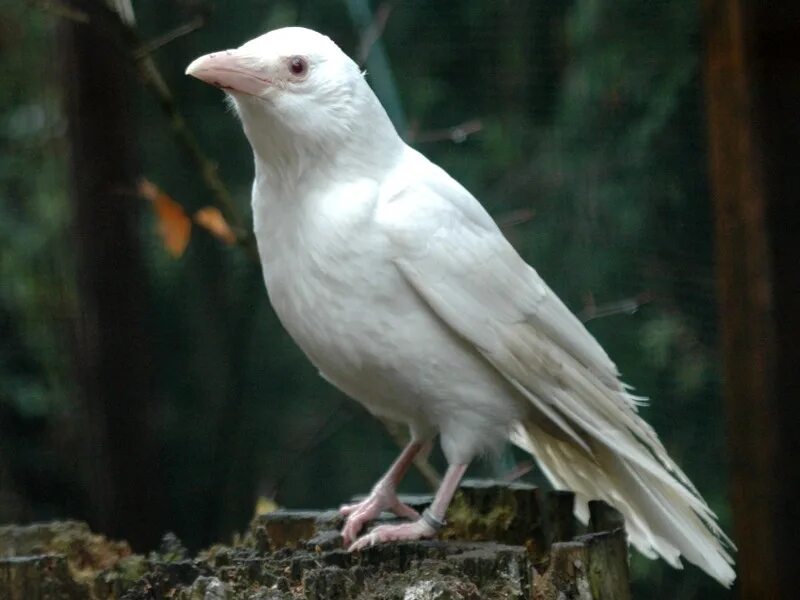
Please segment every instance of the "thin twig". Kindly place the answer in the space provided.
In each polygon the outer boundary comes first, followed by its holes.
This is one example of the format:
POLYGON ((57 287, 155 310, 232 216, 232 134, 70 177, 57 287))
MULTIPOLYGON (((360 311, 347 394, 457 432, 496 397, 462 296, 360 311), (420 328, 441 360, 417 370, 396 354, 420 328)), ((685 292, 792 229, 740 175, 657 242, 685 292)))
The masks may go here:
POLYGON ((406 136, 408 141, 412 143, 428 143, 442 141, 450 141, 457 144, 466 141, 469 136, 482 130, 483 127, 481 119, 473 119, 454 126, 446 128, 420 132, 410 129, 406 136))
MULTIPOLYGON (((437 470, 430 463, 428 459, 428 455, 419 453, 414 460, 414 464, 420 474, 432 490, 437 490, 441 481, 441 477, 437 470)), ((390 436, 399 448, 404 448, 408 443, 408 437, 404 435, 403 428, 397 423, 379 418, 378 419, 383 425, 390 436)))
POLYGON ((90 16, 85 12, 67 5, 65 2, 60 2, 56 0, 28 0, 30 4, 55 16, 79 23, 86 24, 90 22, 90 16))
POLYGON ((217 163, 205 155, 196 138, 179 109, 171 91, 151 56, 147 55, 137 61, 139 72, 144 83, 156 96, 162 109, 168 117, 175 135, 199 170, 203 181, 214 197, 217 204, 236 233, 238 243, 244 246, 253 257, 257 258, 253 236, 246 227, 229 191, 219 175, 217 163))
POLYGON ((294 471, 302 459, 326 440, 335 434, 356 415, 352 412, 345 414, 343 418, 339 419, 345 409, 344 400, 335 405, 333 410, 328 414, 298 448, 289 449, 294 454, 284 464, 284 468, 277 476, 273 478, 267 495, 272 498, 277 498, 285 482, 294 471))
POLYGON ((106 0, 112 7, 119 16, 122 22, 129 27, 135 26, 136 22, 134 11, 131 0, 106 0))
POLYGON ((603 304, 599 306, 595 304, 593 295, 588 293, 585 300, 584 307, 578 314, 579 318, 585 323, 591 320, 619 314, 633 314, 642 306, 652 301, 653 297, 649 291, 645 291, 633 297, 603 304))
POLYGON ((530 221, 535 217, 535 213, 534 209, 528 208, 521 208, 499 215, 496 219, 497 226, 504 230, 530 221))
MULTIPOLYGON (((196 137, 183 116, 170 89, 153 58, 149 53, 137 56, 137 52, 143 47, 136 28, 124 22, 122 16, 103 2, 95 0, 62 0, 61 5, 83 12, 88 16, 86 23, 106 35, 111 42, 133 60, 143 83, 156 97, 162 109, 167 116, 177 140, 200 171, 201 179, 212 194, 216 204, 236 234, 238 244, 244 247, 252 259, 258 259, 253 235, 245 224, 228 189, 219 175, 217 163, 204 153, 196 137)), ((127 18, 134 19, 131 13, 127 18)))
POLYGON ((151 54, 172 42, 197 30, 205 25, 206 20, 203 15, 197 15, 190 21, 143 44, 134 53, 134 59, 139 60, 150 54, 151 54))
POLYGON ((365 65, 372 49, 375 44, 382 36, 394 7, 394 3, 386 1, 381 3, 377 8, 374 14, 373 19, 369 26, 363 30, 356 55, 357 57, 357 63, 361 68, 365 65))
POLYGON ((534 468, 535 464, 533 461, 524 461, 519 463, 510 471, 502 478, 506 481, 511 482, 516 481, 528 473, 534 468))

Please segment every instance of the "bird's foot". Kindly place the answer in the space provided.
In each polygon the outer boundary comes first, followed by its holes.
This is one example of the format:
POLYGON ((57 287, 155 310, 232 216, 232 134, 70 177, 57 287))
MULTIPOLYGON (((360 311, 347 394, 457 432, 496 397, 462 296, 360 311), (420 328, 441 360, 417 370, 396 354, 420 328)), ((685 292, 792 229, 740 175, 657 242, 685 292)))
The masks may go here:
POLYGON ((390 511, 398 516, 416 520, 420 517, 419 513, 399 500, 395 492, 378 485, 365 500, 358 503, 342 506, 339 513, 347 518, 341 533, 345 545, 350 544, 354 541, 364 525, 378 517, 384 511, 390 511))
POLYGON ((423 520, 420 519, 416 521, 406 523, 387 525, 382 525, 377 527, 357 540, 349 546, 348 551, 355 551, 362 550, 380 543, 391 541, 413 541, 433 537, 437 532, 423 520))

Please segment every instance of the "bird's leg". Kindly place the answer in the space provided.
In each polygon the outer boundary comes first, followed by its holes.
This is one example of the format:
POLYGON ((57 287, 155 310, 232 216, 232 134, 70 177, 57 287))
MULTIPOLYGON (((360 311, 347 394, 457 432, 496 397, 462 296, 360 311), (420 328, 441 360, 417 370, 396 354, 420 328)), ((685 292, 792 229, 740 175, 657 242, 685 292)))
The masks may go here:
POLYGON ((393 525, 385 525, 379 526, 357 540, 349 547, 349 551, 360 550, 378 543, 390 541, 411 540, 433 537, 444 524, 444 520, 447 509, 460 482, 467 468, 466 464, 450 465, 431 505, 417 521, 393 525))
POLYGON ((361 502, 342 506, 339 512, 347 518, 341 533, 345 544, 349 544, 353 542, 364 525, 378 516, 385 510, 389 510, 398 516, 413 519, 419 519, 419 514, 414 509, 400 502, 396 494, 396 488, 409 469, 414 459, 431 442, 421 442, 412 440, 404 449, 386 473, 374 487, 368 497, 361 502))

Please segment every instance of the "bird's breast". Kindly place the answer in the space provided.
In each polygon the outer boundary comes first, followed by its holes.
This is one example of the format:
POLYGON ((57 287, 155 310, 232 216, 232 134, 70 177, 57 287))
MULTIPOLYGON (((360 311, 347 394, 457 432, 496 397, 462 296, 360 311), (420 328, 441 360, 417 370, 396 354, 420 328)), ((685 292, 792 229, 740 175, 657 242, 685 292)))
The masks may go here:
POLYGON ((279 319, 295 341, 320 370, 342 387, 348 387, 347 382, 375 378, 397 354, 385 346, 392 344, 392 332, 397 331, 405 315, 412 311, 416 299, 400 275, 391 259, 388 242, 373 222, 373 209, 368 196, 351 192, 334 199, 308 200, 305 206, 295 205, 285 212, 276 208, 263 214, 263 222, 259 223, 259 211, 255 212, 258 244, 268 295, 279 319))
POLYGON ((442 322, 405 280, 393 261, 393 248, 373 219, 373 211, 366 204, 362 210, 349 206, 334 215, 319 207, 311 213, 273 210, 255 211, 256 231, 267 289, 272 305, 287 331, 325 378, 378 415, 420 427, 447 428, 464 442, 467 454, 504 429, 516 409, 506 401, 508 387, 480 356, 442 322))

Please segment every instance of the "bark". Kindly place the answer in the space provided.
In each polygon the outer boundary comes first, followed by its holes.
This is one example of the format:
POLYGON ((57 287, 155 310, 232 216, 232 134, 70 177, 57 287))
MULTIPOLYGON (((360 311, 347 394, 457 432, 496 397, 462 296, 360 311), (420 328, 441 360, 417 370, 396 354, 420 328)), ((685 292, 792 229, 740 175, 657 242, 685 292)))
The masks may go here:
POLYGON ((800 4, 793 0, 766 3, 746 0, 706 0, 706 75, 711 177, 714 191, 719 292, 725 364, 725 385, 732 464, 732 490, 741 598, 795 598, 792 569, 780 568, 786 556, 793 556, 796 545, 793 524, 800 522, 798 461, 800 438, 795 429, 800 420, 800 404, 796 403, 800 387, 800 347, 796 340, 800 327, 800 244, 796 234, 800 219, 798 196, 800 173, 795 164, 800 146, 800 118, 797 108, 800 98, 800 4))
MULTIPOLYGON (((441 540, 382 544, 350 554, 341 547, 341 518, 336 511, 278 511, 253 519, 248 532, 231 546, 216 545, 193 558, 173 535, 166 535, 159 549, 146 557, 131 554, 126 544, 110 542, 75 523, 0 528, 0 597, 42 600, 58 593, 63 599, 148 600, 153 598, 202 599, 339 600, 356 597, 361 600, 478 600, 482 599, 593 600, 625 600, 629 598, 626 536, 623 529, 591 533, 547 547, 537 546, 542 530, 552 527, 542 515, 560 511, 541 506, 538 490, 529 486, 470 482, 459 492, 457 508, 448 514, 449 524, 441 540)), ((619 513, 599 503, 592 510, 594 521, 620 524, 619 513)), ((403 498, 421 511, 430 497, 403 498)), ((562 508, 570 503, 570 495, 557 497, 562 508)))
POLYGON ((103 531, 128 538, 137 548, 155 541, 161 526, 161 490, 153 428, 155 424, 151 358, 146 321, 148 294, 137 229, 137 201, 133 194, 137 172, 135 152, 135 128, 132 97, 132 65, 97 25, 63 22, 59 31, 64 102, 68 125, 69 159, 79 310, 74 358, 83 404, 88 415, 86 456, 82 456, 92 503, 91 524, 103 531))

